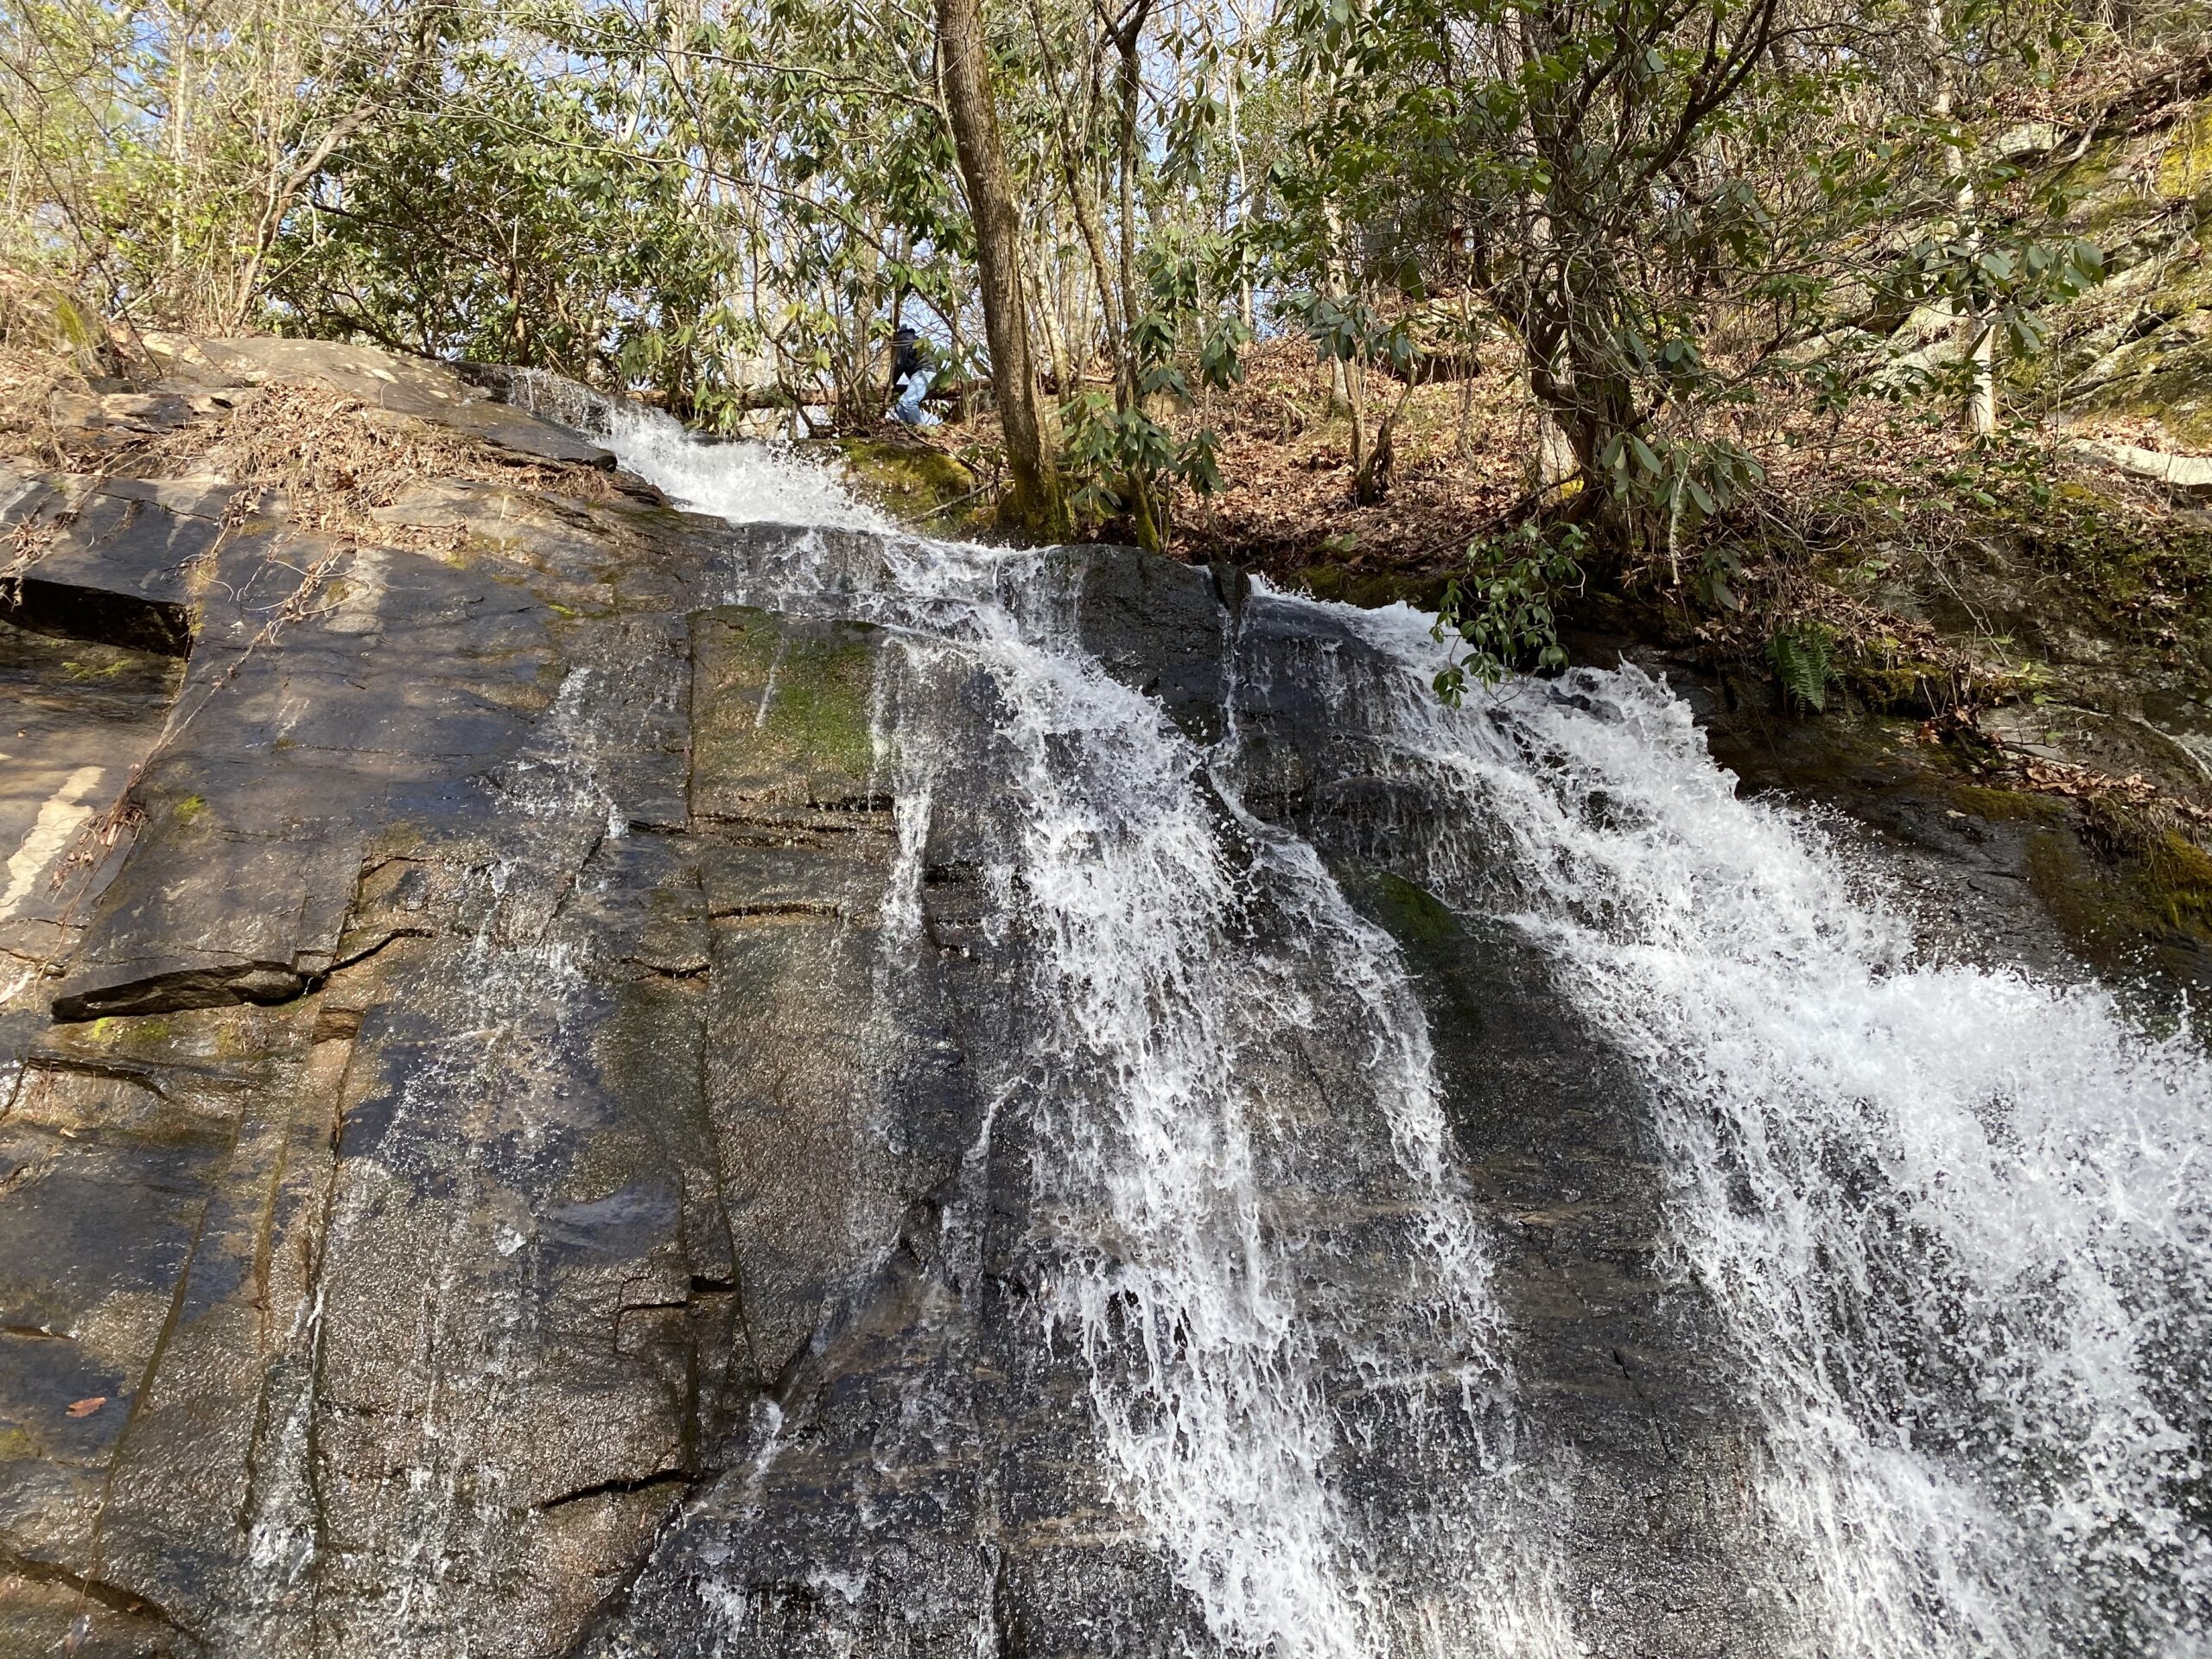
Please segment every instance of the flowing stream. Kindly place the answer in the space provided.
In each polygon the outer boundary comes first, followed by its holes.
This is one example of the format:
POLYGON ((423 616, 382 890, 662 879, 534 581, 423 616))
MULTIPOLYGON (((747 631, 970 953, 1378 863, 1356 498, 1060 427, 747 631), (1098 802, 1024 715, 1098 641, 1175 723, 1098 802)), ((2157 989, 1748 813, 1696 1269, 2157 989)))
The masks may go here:
POLYGON ((1217 735, 1193 736, 1083 649, 1062 560, 913 538, 859 504, 829 474, 760 446, 698 442, 664 418, 527 381, 516 396, 600 435, 634 472, 706 513, 861 532, 873 556, 857 570, 846 537, 816 536, 731 600, 889 628, 877 748, 901 817, 891 932, 915 935, 929 812, 952 795, 995 802, 995 925, 1025 938, 1023 1052, 984 1057, 995 1114, 1025 1117, 1050 1272, 1041 1339, 1077 1362, 1109 1487, 1223 1655, 1573 1655, 1595 1649, 1554 1548, 1573 1499, 1520 1382, 1491 1219, 1468 1183, 1421 1001, 1398 942, 1346 896, 1345 860, 1396 873, 1474 925, 1505 927, 1541 955, 1554 993, 1631 1067, 1663 1194, 1663 1264, 1722 1333, 1710 1386, 1738 1392, 1758 1430, 1742 1575, 1769 1610, 1741 1650, 1809 1656, 2191 1656, 2211 1652, 2212 1065, 2190 1037, 2146 1035, 2105 993, 1940 957, 1819 826, 1783 805, 1738 799, 1675 696, 1633 669, 1579 671, 1447 710, 1426 689, 1437 650, 1414 612, 1361 613, 1262 590, 1246 604, 1217 735), (1256 807, 1270 696, 1291 683, 1326 713, 1330 743, 1302 818, 1256 807), (993 691, 988 742, 942 712, 955 685, 980 674, 993 691), (1320 1080, 1310 1097, 1269 1086, 1301 1068, 1320 1080))

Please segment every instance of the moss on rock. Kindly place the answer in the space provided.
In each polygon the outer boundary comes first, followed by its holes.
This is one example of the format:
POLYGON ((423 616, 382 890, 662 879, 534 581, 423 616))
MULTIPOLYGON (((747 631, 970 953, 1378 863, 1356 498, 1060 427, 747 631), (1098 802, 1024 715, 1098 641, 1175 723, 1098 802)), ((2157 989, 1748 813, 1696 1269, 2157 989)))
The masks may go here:
POLYGON ((1910 658, 1896 661, 1881 660, 1872 652, 1853 652, 1837 665, 1837 676, 1849 693, 1871 711, 1882 714, 1921 715, 1941 714, 1956 702, 1953 671, 1933 661, 1910 658))
POLYGON ((2202 985, 2212 960, 2212 855, 2163 810, 2108 798, 2082 802, 2075 836, 2056 831, 2039 836, 2030 858, 2030 881, 2037 897, 2084 957, 2109 976, 2120 977, 2153 967, 2183 985, 2202 985))
POLYGON ((2212 104, 2202 105, 2172 127, 2158 168, 2158 181, 2160 195, 2171 198, 2190 198, 2212 192, 2212 104))
POLYGON ((1316 563, 1299 569, 1290 578, 1294 585, 1318 599, 1370 608, 1401 602, 1425 610, 1433 610, 1440 601, 1446 578, 1437 575, 1390 570, 1362 571, 1335 564, 1316 563))
POLYGON ((856 492, 893 518, 938 535, 956 534, 981 527, 989 517, 978 494, 978 480, 955 457, 918 439, 863 436, 831 441, 830 446, 838 454, 856 492))
POLYGON ((1391 872, 1374 871, 1368 882, 1370 908, 1386 928, 1402 943, 1415 944, 1433 949, 1442 948, 1459 938, 1463 928, 1456 914, 1427 890, 1391 872))
POLYGON ((855 623, 810 626, 741 607, 703 614, 695 622, 694 810, 741 813, 760 806, 834 804, 865 796, 876 760, 870 715, 876 658, 873 631, 855 623))
POLYGON ((2068 817, 2068 804, 2063 798, 2007 788, 1961 783, 1950 791, 1957 810, 1992 823, 2009 822, 2054 825, 2063 824, 2068 817))
POLYGON ((2186 321, 2120 348, 2092 371, 2097 384, 2079 398, 2075 407, 2085 412, 2156 421, 2173 442, 2190 451, 2212 448, 2212 308, 2190 314, 2186 321))

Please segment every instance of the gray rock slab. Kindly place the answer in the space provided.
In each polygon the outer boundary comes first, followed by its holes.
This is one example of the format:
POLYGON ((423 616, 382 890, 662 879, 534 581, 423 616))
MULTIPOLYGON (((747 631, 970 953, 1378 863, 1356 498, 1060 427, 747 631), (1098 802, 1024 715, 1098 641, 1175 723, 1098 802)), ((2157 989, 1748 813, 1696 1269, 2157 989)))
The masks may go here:
POLYGON ((0 622, 0 949, 26 965, 58 962, 81 925, 86 890, 129 842, 129 827, 118 823, 111 838, 102 833, 111 814, 158 738, 181 680, 183 665, 176 658, 32 632, 0 622))
POLYGON ((376 347, 297 339, 188 340, 181 336, 149 334, 145 343, 172 383, 185 387, 257 385, 274 380, 322 385, 381 410, 433 423, 532 460, 612 467, 612 454, 577 434, 494 400, 443 365, 386 353, 376 347))
POLYGON ((25 478, 0 512, 0 527, 25 550, 0 590, 0 617, 39 631, 171 655, 185 655, 192 635, 188 613, 197 583, 220 538, 235 491, 223 483, 154 483, 124 479, 54 480, 25 478))
POLYGON ((423 834, 489 811, 497 774, 549 702, 546 607, 512 586, 424 556, 375 549, 338 550, 311 538, 278 535, 270 544, 243 538, 219 556, 201 639, 166 739, 138 784, 143 817, 137 850, 87 915, 85 939, 54 1001, 59 1018, 76 1019, 295 996, 332 969, 364 849, 373 834, 407 817, 423 834))

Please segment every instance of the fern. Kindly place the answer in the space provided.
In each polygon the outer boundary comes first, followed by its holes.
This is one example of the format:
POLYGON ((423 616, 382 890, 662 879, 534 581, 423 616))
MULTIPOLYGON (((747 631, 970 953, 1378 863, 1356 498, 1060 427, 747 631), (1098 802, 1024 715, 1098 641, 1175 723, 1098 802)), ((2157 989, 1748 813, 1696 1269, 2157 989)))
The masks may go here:
POLYGON ((1769 642, 1768 657, 1788 696, 1814 713, 1824 710, 1827 688, 1837 677, 1834 663, 1834 636, 1833 631, 1818 622, 1798 622, 1777 632, 1769 642))

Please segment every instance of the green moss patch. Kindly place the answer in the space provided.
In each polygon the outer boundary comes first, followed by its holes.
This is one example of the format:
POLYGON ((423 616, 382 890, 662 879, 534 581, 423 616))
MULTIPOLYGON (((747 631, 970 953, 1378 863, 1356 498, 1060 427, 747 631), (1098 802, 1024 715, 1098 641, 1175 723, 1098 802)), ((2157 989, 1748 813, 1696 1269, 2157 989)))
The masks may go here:
POLYGON ((735 812, 749 804, 830 804, 864 797, 876 761, 871 717, 876 651, 873 630, 860 625, 808 625, 740 609, 704 615, 695 624, 694 810, 735 812))
POLYGON ((2212 105, 2202 105, 2172 129, 2158 167, 2158 181, 2160 194, 2168 198, 2190 198, 2212 192, 2212 105))
POLYGON ((1866 649, 1853 649, 1838 664, 1837 674, 1849 692, 1872 711, 1887 714, 1940 714, 1955 702, 1952 671, 1933 661, 1912 659, 1890 661, 1866 649))
POLYGON ((760 728, 768 741, 788 747, 798 758, 858 778, 865 778, 874 760, 868 709, 873 677, 873 652, 861 645, 803 639, 791 641, 776 671, 775 683, 766 690, 766 718, 760 728))
POLYGON ((2068 804, 2059 797, 1963 783, 1955 785, 1949 792, 1957 810, 1991 822, 2038 823, 2056 825, 2063 823, 2068 815, 2068 804))
POLYGON ((1392 873, 1375 872, 1370 879, 1370 910, 1379 922, 1400 942, 1430 950, 1446 948, 1462 938, 1462 926, 1452 911, 1426 889, 1392 873))
POLYGON ((836 441, 834 446, 855 488, 862 497, 899 521, 942 535, 980 525, 988 518, 978 495, 978 480, 953 456, 919 441, 857 437, 836 441))
POLYGON ((1394 570, 1366 570, 1339 564, 1319 563, 1300 568, 1291 575, 1292 584, 1319 599, 1370 608, 1402 602, 1421 609, 1433 610, 1441 600, 1445 579, 1439 575, 1394 570))

